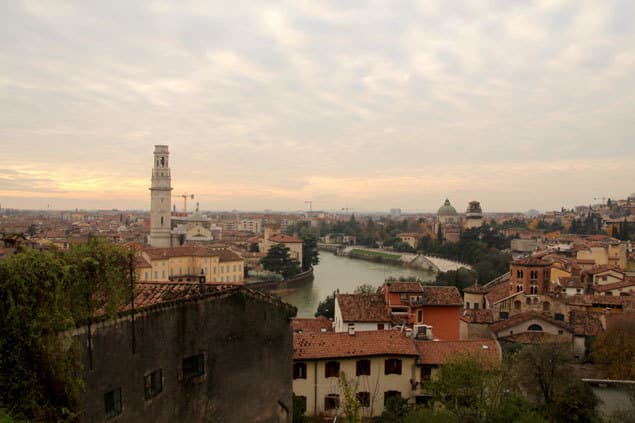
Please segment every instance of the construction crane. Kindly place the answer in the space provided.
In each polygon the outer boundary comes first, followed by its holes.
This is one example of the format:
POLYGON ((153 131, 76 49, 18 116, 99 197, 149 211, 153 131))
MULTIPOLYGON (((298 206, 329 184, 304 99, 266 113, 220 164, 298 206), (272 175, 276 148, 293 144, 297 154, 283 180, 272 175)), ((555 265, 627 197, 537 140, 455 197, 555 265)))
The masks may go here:
POLYGON ((190 194, 186 193, 183 194, 179 195, 179 197, 182 197, 184 201, 184 210, 183 208, 184 213, 187 213, 187 198, 194 199, 194 194, 190 194))
POLYGON ((312 212, 312 201, 308 200, 304 201, 304 203, 309 205, 309 211, 312 212))

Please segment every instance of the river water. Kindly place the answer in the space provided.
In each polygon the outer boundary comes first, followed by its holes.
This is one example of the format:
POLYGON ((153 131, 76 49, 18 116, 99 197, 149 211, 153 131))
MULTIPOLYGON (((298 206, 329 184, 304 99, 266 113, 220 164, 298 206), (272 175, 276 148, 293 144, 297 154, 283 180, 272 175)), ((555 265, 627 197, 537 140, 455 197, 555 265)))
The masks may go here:
POLYGON ((377 287, 381 286, 387 277, 416 277, 423 281, 432 281, 436 278, 434 272, 378 263, 338 256, 326 251, 320 251, 320 263, 314 267, 314 281, 307 281, 295 289, 283 290, 276 292, 284 301, 298 308, 298 317, 313 317, 320 301, 337 289, 341 292, 352 292, 358 286, 362 284, 369 284, 377 287))

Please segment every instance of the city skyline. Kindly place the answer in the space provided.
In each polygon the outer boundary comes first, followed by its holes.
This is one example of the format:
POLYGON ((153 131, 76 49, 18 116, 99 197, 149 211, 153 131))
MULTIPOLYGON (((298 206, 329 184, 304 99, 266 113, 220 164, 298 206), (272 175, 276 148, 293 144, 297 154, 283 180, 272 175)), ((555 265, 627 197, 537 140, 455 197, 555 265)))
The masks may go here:
POLYGON ((31 2, 10 2, 4 5, 0 85, 0 153, 0 201, 2 207, 41 209, 149 209, 152 150, 157 143, 170 146, 174 195, 193 192, 204 210, 303 210, 310 199, 314 209, 372 211, 435 212, 447 197, 460 213, 472 199, 481 202, 484 212, 551 210, 598 202, 597 197, 625 198, 635 190, 631 171, 635 168, 635 28, 635 5, 629 1, 598 2, 561 1, 532 3, 493 2, 487 6, 462 2, 341 5, 294 2, 221 4, 217 3, 70 3, 53 6, 31 2))

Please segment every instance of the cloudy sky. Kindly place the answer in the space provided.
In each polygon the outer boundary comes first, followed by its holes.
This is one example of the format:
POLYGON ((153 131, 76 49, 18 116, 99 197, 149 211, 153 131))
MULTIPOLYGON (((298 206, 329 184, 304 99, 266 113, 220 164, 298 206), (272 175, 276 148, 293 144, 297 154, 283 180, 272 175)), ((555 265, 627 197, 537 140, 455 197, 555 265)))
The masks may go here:
POLYGON ((623 198, 635 190, 635 1, 558 1, 299 1, 85 1, 70 2, 1 0, 0 5, 0 206, 24 208, 149 208, 149 186, 154 144, 170 145, 174 193, 193 192, 206 210, 296 210, 305 208, 304 200, 313 200, 313 209, 329 209, 433 211, 448 197, 461 211, 470 199, 480 200, 485 211, 541 210, 591 203, 595 197, 623 198))

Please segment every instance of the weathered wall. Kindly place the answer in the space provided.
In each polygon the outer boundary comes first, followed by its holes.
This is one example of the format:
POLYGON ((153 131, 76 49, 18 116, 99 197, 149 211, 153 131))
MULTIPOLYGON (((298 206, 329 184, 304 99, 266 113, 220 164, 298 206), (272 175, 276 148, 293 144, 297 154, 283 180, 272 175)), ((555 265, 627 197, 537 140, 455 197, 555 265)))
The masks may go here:
POLYGON ((425 306, 423 310, 423 323, 432 326, 432 332, 434 337, 444 340, 456 340, 460 339, 460 307, 448 306, 440 306, 436 307, 432 306, 425 306))
MULTIPOLYGON (((136 315, 136 352, 132 353, 131 318, 125 318, 92 326, 92 370, 90 366, 88 350, 84 350, 84 362, 86 385, 81 420, 85 422, 102 422, 105 416, 104 393, 121 386, 123 413, 111 421, 120 422, 175 422, 179 421, 240 422, 290 422, 290 418, 284 418, 286 407, 290 417, 292 402, 292 334, 289 319, 291 313, 288 308, 242 291, 237 291, 224 298, 211 297, 175 304, 136 315), (205 374, 193 380, 184 380, 182 374, 182 358, 205 353, 205 374), (163 370, 163 392, 148 401, 144 397, 144 375, 159 368, 163 370)), ((77 335, 82 346, 87 346, 87 331, 84 327, 77 335)))

